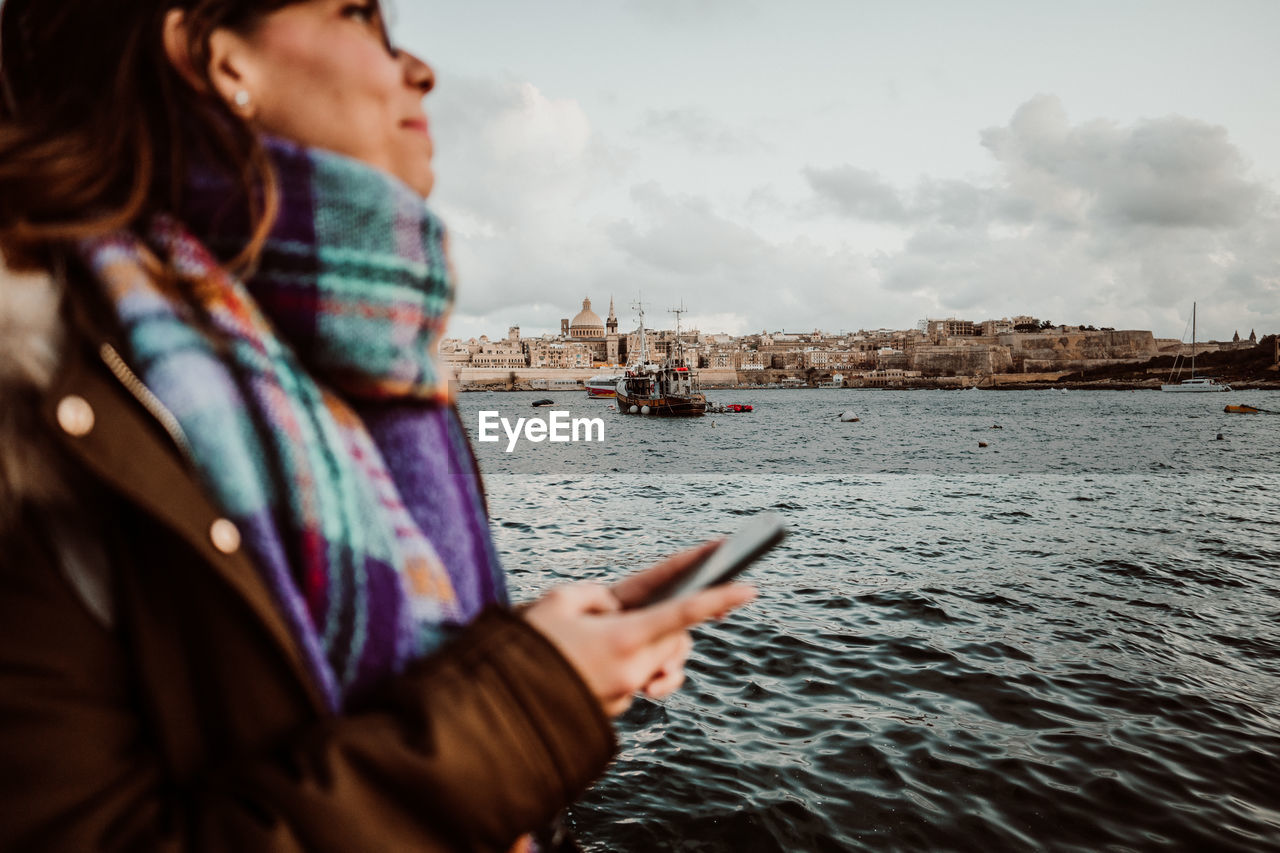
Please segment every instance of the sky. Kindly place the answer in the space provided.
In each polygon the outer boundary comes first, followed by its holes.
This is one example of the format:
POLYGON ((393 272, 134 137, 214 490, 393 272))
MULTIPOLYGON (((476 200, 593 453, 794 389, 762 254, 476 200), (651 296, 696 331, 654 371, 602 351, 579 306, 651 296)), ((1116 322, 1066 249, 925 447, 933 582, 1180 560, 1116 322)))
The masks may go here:
POLYGON ((1200 340, 1280 332, 1280 2, 1247 0, 1080 0, 1072 4, 1003 0, 863 2, 851 0, 546 0, 542 2, 392 0, 393 35, 434 67, 438 85, 426 102, 436 146, 437 185, 430 202, 449 225, 460 292, 449 335, 502 337, 513 324, 526 335, 553 332, 589 298, 602 317, 612 296, 622 328, 635 328, 635 302, 644 301, 649 326, 672 327, 669 309, 685 304, 689 323, 708 333, 912 328, 923 318, 991 319, 1026 314, 1061 323, 1153 330, 1160 337, 1184 338, 1195 301, 1200 340))

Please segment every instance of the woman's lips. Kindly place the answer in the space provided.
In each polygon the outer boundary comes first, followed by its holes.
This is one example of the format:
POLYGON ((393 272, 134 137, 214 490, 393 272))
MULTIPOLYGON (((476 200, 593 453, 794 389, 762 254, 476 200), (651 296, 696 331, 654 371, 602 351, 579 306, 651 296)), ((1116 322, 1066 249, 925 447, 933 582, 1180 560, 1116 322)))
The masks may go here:
POLYGON ((426 118, 417 118, 413 119, 406 119, 401 122, 401 126, 407 129, 429 135, 429 124, 426 118))

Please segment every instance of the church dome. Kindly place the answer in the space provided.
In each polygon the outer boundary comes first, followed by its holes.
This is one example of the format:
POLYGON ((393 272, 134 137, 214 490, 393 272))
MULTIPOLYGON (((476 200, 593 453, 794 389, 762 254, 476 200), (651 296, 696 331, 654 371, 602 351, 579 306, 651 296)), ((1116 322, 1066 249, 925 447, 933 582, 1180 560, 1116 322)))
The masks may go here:
POLYGON ((591 310, 591 303, 589 298, 583 300, 583 310, 572 319, 570 326, 570 338, 601 338, 605 336, 604 323, 600 317, 591 310))

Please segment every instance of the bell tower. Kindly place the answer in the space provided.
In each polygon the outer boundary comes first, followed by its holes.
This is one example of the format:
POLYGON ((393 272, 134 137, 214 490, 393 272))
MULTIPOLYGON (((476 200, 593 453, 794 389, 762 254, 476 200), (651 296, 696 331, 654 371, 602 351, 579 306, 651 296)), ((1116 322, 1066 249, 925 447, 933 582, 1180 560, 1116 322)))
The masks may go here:
POLYGON ((614 308, 613 299, 611 295, 609 310, 606 325, 606 334, 617 334, 618 323, 614 308))

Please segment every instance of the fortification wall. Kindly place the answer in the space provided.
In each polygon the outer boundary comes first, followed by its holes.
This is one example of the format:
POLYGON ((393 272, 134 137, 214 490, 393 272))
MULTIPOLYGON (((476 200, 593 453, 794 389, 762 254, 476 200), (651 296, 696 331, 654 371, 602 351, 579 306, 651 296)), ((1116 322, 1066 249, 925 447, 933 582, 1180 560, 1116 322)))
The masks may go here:
POLYGON ((1005 372, 1011 369, 1013 363, 1010 348, 999 345, 926 345, 914 347, 909 368, 931 377, 944 377, 952 375, 982 375, 1005 372))
POLYGON ((1076 370, 1115 364, 1145 361, 1160 354, 1154 337, 1150 331, 1126 330, 1105 332, 1049 332, 1029 334, 1009 334, 1000 336, 1001 343, 1009 347, 1015 370, 1032 371, 1044 371, 1061 369, 1076 370))

